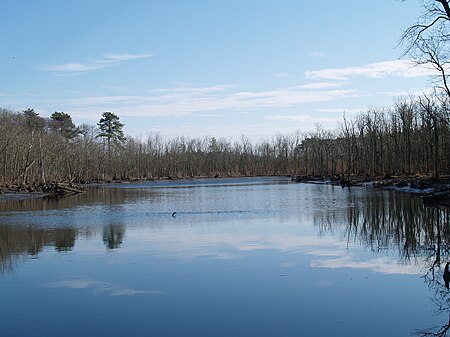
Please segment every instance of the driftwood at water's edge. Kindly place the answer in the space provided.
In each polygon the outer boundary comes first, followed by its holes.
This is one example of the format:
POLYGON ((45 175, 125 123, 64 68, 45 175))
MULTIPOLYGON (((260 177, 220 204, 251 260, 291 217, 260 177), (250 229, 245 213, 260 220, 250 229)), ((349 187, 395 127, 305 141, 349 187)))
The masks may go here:
POLYGON ((0 194, 23 193, 21 194, 32 193, 52 194, 63 195, 76 194, 85 192, 82 188, 69 184, 52 182, 52 183, 37 185, 10 185, 0 186, 0 194))
POLYGON ((47 193, 61 195, 77 194, 85 192, 83 190, 66 184, 50 183, 52 184, 42 186, 42 189, 41 187, 42 192, 47 193))

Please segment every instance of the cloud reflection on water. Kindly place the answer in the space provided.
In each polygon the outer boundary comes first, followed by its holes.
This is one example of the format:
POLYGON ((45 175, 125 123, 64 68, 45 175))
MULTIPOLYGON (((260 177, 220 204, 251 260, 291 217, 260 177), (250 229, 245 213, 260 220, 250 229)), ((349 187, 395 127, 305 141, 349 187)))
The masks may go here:
POLYGON ((322 268, 337 269, 344 268, 368 270, 379 273, 386 274, 416 275, 422 275, 426 272, 426 268, 418 268, 418 266, 409 264, 402 264, 392 257, 383 257, 361 261, 355 260, 353 256, 349 255, 337 258, 325 259, 315 259, 311 261, 310 266, 314 268, 322 268))
MULTIPOLYGON (((153 247, 158 255, 168 256, 182 260, 188 260, 203 257, 215 259, 243 259, 243 254, 262 250, 288 252, 297 252, 311 256, 310 267, 315 268, 325 268, 336 269, 341 268, 362 269, 384 274, 415 275, 422 275, 426 272, 427 266, 426 258, 417 257, 414 264, 399 261, 398 257, 389 253, 385 256, 358 260, 358 256, 361 252, 359 247, 350 247, 337 236, 317 236, 297 234, 290 235, 269 233, 256 235, 250 232, 237 234, 229 233, 222 233, 218 235, 198 231, 191 227, 182 231, 172 231, 164 233, 148 233, 140 231, 129 233, 129 239, 135 241, 141 241, 139 244, 124 248, 137 252, 153 247)), ((280 266, 286 268, 294 268, 297 264, 291 261, 287 261, 280 266)))
POLYGON ((152 290, 140 290, 128 288, 122 286, 118 284, 108 282, 92 280, 88 279, 73 279, 71 280, 61 281, 49 283, 42 286, 42 288, 53 289, 57 288, 78 289, 91 289, 95 294, 100 293, 105 293, 110 296, 131 296, 144 294, 149 295, 158 295, 163 293, 162 291, 152 290))

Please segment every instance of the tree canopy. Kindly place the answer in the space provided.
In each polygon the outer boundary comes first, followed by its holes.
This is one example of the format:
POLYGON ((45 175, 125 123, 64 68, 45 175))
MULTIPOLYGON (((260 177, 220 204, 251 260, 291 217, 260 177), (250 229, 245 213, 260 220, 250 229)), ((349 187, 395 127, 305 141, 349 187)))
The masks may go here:
POLYGON ((68 139, 72 139, 78 135, 79 133, 80 135, 80 128, 76 127, 72 120, 71 116, 68 114, 63 112, 59 112, 55 111, 50 117, 51 121, 52 121, 52 125, 64 138, 68 139))
POLYGON ((97 137, 105 138, 110 142, 111 140, 116 141, 123 143, 126 139, 123 132, 123 128, 124 124, 120 122, 120 120, 118 116, 111 112, 103 112, 101 120, 97 124, 101 132, 97 137))

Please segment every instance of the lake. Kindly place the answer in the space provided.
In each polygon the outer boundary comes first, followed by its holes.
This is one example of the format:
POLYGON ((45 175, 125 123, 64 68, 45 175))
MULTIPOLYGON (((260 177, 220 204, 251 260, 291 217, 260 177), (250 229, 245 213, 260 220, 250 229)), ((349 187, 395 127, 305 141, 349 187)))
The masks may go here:
POLYGON ((0 336, 359 336, 405 336, 435 333, 448 328, 450 304, 442 276, 450 241, 449 211, 424 207, 420 198, 408 194, 362 187, 344 188, 337 186, 292 183, 288 178, 261 177, 257 178, 207 179, 121 184, 91 187, 86 193, 74 196, 0 203, 0 336))

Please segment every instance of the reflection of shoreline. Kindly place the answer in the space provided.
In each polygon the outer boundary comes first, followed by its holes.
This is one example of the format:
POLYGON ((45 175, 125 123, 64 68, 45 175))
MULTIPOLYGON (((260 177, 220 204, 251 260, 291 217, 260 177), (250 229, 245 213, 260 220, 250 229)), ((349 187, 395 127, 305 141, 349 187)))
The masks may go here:
MULTIPOLYGON (((357 190, 351 193, 342 193, 340 188, 331 195, 322 195, 318 205, 314 205, 313 221, 320 238, 295 234, 287 236, 280 233, 272 233, 269 237, 263 232, 239 233, 199 233, 195 228, 177 227, 176 231, 167 232, 168 237, 151 235, 147 238, 146 233, 138 239, 146 241, 156 247, 162 244, 167 250, 172 242, 178 242, 172 248, 175 254, 186 256, 191 252, 202 255, 211 254, 211 247, 219 257, 224 255, 222 247, 234 247, 239 251, 262 249, 297 250, 302 247, 309 247, 314 251, 319 247, 330 256, 317 255, 316 266, 342 265, 373 269, 380 272, 391 273, 395 272, 395 266, 386 263, 382 260, 360 261, 350 259, 348 255, 343 256, 340 250, 352 242, 367 247, 374 253, 385 252, 397 252, 404 264, 409 265, 411 261, 423 271, 429 268, 430 256, 433 263, 447 255, 450 244, 450 231, 448 225, 449 211, 424 207, 420 199, 406 194, 357 190), (336 206, 324 207, 322 200, 343 195, 336 206), (339 239, 325 240, 322 234, 335 232, 341 234, 339 239)), ((161 197, 157 191, 119 191, 115 189, 98 189, 90 193, 59 199, 33 200, 35 209, 62 209, 100 203, 113 206, 115 210, 123 204, 135 199, 151 196, 156 199, 161 197)), ((116 249, 121 246, 125 236, 125 224, 117 220, 116 213, 102 213, 102 230, 97 232, 101 237, 107 249, 116 249)), ((19 231, 26 237, 30 228, 10 223, 0 226, 0 236, 6 231, 17 232, 6 241, 0 238, 0 258, 4 258, 10 251, 14 255, 24 255, 33 250, 25 247, 19 250, 5 246, 21 240, 19 231)), ((47 234, 47 238, 36 243, 30 242, 30 247, 39 247, 38 252, 45 246, 56 246, 58 231, 65 231, 56 222, 53 227, 33 227, 37 237, 47 234), (55 238, 49 239, 49 235, 55 238)), ((77 231, 78 237, 84 230, 68 222, 66 228, 73 228, 73 242, 77 231)), ((412 274, 413 271, 402 268, 402 273, 412 274)), ((63 244, 59 250, 63 250, 63 244)), ((74 243, 68 249, 72 248, 74 243)))
POLYGON ((450 243, 450 230, 449 226, 450 210, 446 208, 435 208, 425 207, 421 199, 407 194, 388 194, 372 196, 368 194, 362 199, 352 194, 348 194, 347 208, 337 211, 317 211, 314 217, 314 223, 320 233, 324 233, 335 230, 344 229, 344 233, 347 243, 354 242, 361 244, 368 248, 373 252, 389 250, 397 251, 402 260, 406 261, 420 257, 432 257, 433 262, 449 255, 450 243))
POLYGON ((62 252, 70 251, 74 247, 76 238, 76 231, 72 228, 43 229, 23 228, 16 228, 8 226, 0 226, 0 272, 4 272, 12 269, 23 256, 35 256, 42 252, 44 248, 53 246, 57 252, 62 252))
POLYGON ((38 211, 54 209, 72 209, 78 207, 97 205, 120 205, 133 202, 141 198, 158 197, 159 192, 151 189, 135 190, 130 192, 125 189, 115 188, 109 188, 105 186, 93 186, 86 188, 86 193, 67 195, 63 196, 53 195, 45 195, 41 197, 29 198, 25 198, 18 200, 7 200, 0 203, 0 214, 3 212, 23 212, 38 211))
POLYGON ((447 333, 450 329, 450 294, 446 285, 443 277, 441 267, 434 265, 429 269, 428 273, 423 276, 424 280, 431 292, 433 292, 433 296, 432 301, 434 305, 434 314, 436 315, 444 313, 448 316, 448 320, 444 321, 442 325, 430 327, 431 328, 416 329, 414 334, 418 336, 424 337, 431 336, 442 337, 447 336, 447 333))
MULTIPOLYGON (((408 265, 422 265, 424 272, 422 276, 425 283, 433 294, 432 300, 435 306, 436 313, 447 313, 450 319, 450 311, 449 292, 444 282, 442 268, 449 258, 450 250, 450 210, 446 208, 425 207, 420 199, 410 195, 381 197, 375 198, 365 195, 365 199, 359 200, 349 193, 347 203, 351 206, 339 213, 317 212, 314 222, 320 232, 327 232, 342 228, 348 245, 354 241, 368 248, 375 254, 381 251, 397 251, 400 259, 408 265)), ((316 267, 331 268, 377 268, 376 264, 372 265, 367 261, 349 261, 348 257, 327 259, 316 262, 316 267)), ((416 330, 414 335, 423 336, 446 336, 450 328, 450 320, 439 326, 416 330)), ((386 265, 380 263, 378 267, 386 265)))
POLYGON ((46 197, 48 195, 46 193, 38 192, 6 192, 8 193, 4 193, 0 194, 0 203, 7 202, 14 202, 34 199, 46 197))
MULTIPOLYGON (((54 247, 55 251, 59 253, 71 251, 74 247, 78 236, 81 235, 85 238, 90 236, 91 233, 83 232, 81 234, 80 229, 76 229, 71 227, 51 228, 16 227, 7 225, 0 225, 0 274, 7 271, 12 271, 21 259, 27 256, 37 256, 47 247, 54 247)), ((107 250, 113 250, 121 247, 125 233, 125 226, 120 223, 115 224, 111 224, 104 226, 102 236, 103 242, 107 250)))

